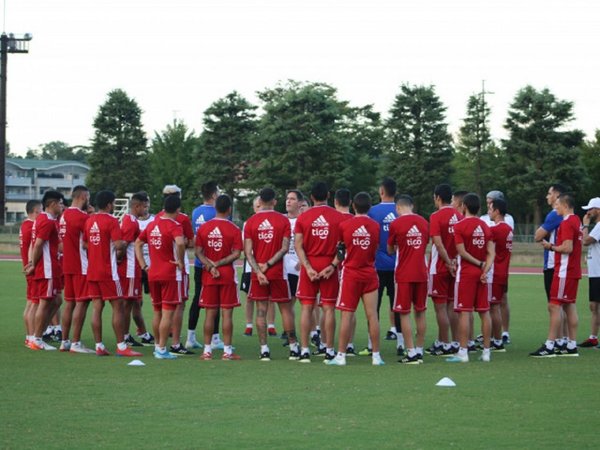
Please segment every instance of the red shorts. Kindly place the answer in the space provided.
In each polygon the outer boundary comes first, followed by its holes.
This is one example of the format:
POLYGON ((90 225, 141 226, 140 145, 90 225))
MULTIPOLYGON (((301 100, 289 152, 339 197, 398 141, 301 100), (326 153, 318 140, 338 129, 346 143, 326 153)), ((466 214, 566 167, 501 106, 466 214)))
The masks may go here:
POLYGON ((559 305, 571 303, 575 303, 576 301, 579 279, 571 278, 561 278, 553 276, 550 292, 550 302, 559 305))
POLYGON ((60 282, 57 277, 52 279, 38 279, 34 280, 34 288, 35 297, 39 300, 54 300, 60 291, 57 286, 60 286, 60 282))
POLYGON ((87 285, 88 287, 87 294, 90 299, 99 299, 106 301, 114 300, 123 298, 123 292, 121 286, 120 281, 114 280, 92 281, 88 280, 87 285))
POLYGON ((306 304, 311 305, 315 303, 318 294, 320 293, 320 303, 336 304, 339 291, 339 274, 337 268, 334 272, 328 279, 323 279, 312 282, 306 272, 305 268, 303 266, 300 272, 296 294, 296 297, 300 300, 301 304, 306 304))
POLYGON ((454 288, 455 278, 449 273, 443 273, 441 274, 430 274, 429 277, 427 289, 428 290, 427 294, 432 298, 433 303, 438 304, 453 303, 454 295, 454 288))
POLYGON ((184 272, 182 275, 182 281, 180 285, 181 287, 181 299, 184 301, 188 300, 189 296, 189 287, 190 283, 189 274, 188 274, 184 272))
POLYGON ((123 298, 127 300, 138 301, 142 300, 142 282, 141 278, 121 278, 120 281, 123 293, 123 298))
POLYGON ((280 303, 289 302, 291 298, 291 294, 288 281, 284 279, 278 280, 269 280, 269 285, 260 285, 256 279, 251 279, 249 288, 248 299, 252 301, 268 301, 280 303))
POLYGON ((149 281, 150 294, 152 299, 152 303, 154 311, 169 310, 174 310, 181 304, 183 304, 183 300, 181 296, 182 290, 182 286, 181 288, 182 281, 170 280, 149 281))
POLYGON ((374 270, 372 275, 365 277, 354 276, 348 273, 345 269, 342 273, 339 290, 339 294, 336 303, 336 309, 344 311, 355 312, 357 309, 360 298, 365 294, 370 292, 377 291, 379 287, 379 280, 376 272, 374 270))
POLYGON ((473 312, 474 310, 478 312, 484 312, 489 311, 489 303, 491 296, 491 283, 481 283, 480 278, 463 278, 455 282, 454 301, 454 310, 457 312, 473 312))
POLYGON ((32 276, 27 276, 26 279, 26 286, 27 284, 26 293, 26 297, 27 301, 31 302, 36 304, 39 303, 39 298, 37 297, 36 286, 35 281, 32 276))
POLYGON ((85 275, 77 274, 64 274, 64 297, 65 301, 88 301, 90 298, 88 294, 87 279, 85 275))
POLYGON ((237 286, 234 282, 229 284, 213 285, 203 285, 200 296, 199 305, 203 308, 221 308, 230 309, 241 305, 239 300, 237 286))
POLYGON ((393 310, 395 312, 406 314, 411 312, 411 305, 414 306, 414 310, 418 312, 425 311, 426 307, 428 288, 428 282, 397 282, 395 286, 395 298, 393 310))
POLYGON ((492 292, 490 302, 492 304, 499 304, 501 303, 504 296, 507 293, 508 289, 508 285, 503 283, 493 283, 492 286, 492 292))

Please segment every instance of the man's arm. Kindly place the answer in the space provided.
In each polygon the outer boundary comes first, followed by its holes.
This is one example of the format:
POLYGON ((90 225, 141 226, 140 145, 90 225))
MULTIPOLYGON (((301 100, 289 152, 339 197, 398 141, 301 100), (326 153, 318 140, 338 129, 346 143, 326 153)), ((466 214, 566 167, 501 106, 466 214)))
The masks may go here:
POLYGON ((244 241, 244 251, 246 258, 246 260, 252 269, 256 273, 258 281, 262 286, 268 284, 268 280, 266 276, 262 271, 255 259, 253 253, 253 244, 252 239, 245 238, 244 241))
POLYGON ((176 250, 177 260, 172 262, 177 265, 179 269, 183 271, 185 268, 184 257, 185 259, 186 244, 182 236, 175 237, 176 250))
POLYGON ((542 242, 542 246, 547 250, 556 252, 562 254, 568 254, 572 253, 573 249, 573 240, 567 240, 563 241, 561 245, 557 246, 545 240, 542 242))
MULTIPOLYGON (((582 221, 583 227, 582 234, 583 232, 583 237, 582 242, 584 246, 588 246, 597 242, 598 241, 595 237, 590 235, 590 228, 591 218, 588 211, 584 216, 582 221)), ((598 226, 598 224, 595 225, 598 226)))
POLYGON ((146 267, 147 269, 147 265, 143 255, 143 248, 144 242, 142 241, 138 238, 135 242, 134 247, 135 255, 138 263, 142 269, 144 271, 146 267))
POLYGON ((535 231, 534 238, 535 242, 540 242, 548 237, 549 237, 550 233, 545 229, 541 226, 535 231))
POLYGON ((432 241, 435 246, 438 253, 444 262, 447 268, 452 272, 454 271, 454 266, 452 260, 450 259, 442 241, 441 236, 432 236, 432 241))
POLYGON ((315 269, 313 269, 307 257, 303 247, 303 233, 295 233, 295 249, 300 263, 305 269, 311 281, 318 279, 318 274, 315 269))
POLYGON ((30 275, 34 271, 35 267, 40 259, 42 254, 42 249, 45 241, 41 238, 37 238, 30 252, 31 258, 27 265, 25 266, 24 271, 26 275, 30 275))
MULTIPOLYGON (((493 248, 494 245, 493 241, 488 241, 488 246, 488 250, 487 248, 488 253, 485 261, 478 260, 468 253, 465 248, 464 243, 457 243, 456 245, 457 251, 461 258, 465 260, 470 263, 479 267, 483 270, 486 265, 488 259, 490 254, 490 246, 489 248, 490 242, 493 248)), ((492 248, 492 257, 491 262, 493 262, 494 249, 492 248)))

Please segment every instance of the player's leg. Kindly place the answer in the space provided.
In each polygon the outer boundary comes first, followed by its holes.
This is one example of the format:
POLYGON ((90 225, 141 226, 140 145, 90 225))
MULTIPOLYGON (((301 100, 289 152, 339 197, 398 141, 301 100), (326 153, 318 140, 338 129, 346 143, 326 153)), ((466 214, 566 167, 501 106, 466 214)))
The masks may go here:
POLYGON ((384 365, 380 355, 380 335, 379 320, 377 312, 378 296, 378 290, 374 290, 363 294, 362 298, 366 317, 367 316, 369 336, 372 346, 372 365, 384 365))
POLYGON ((121 298, 111 299, 110 301, 112 309, 112 324, 117 342, 117 355, 119 356, 138 357, 143 355, 130 349, 125 341, 125 300, 121 298))
MULTIPOLYGON (((482 311, 478 313, 480 317, 483 337, 483 347, 482 354, 480 359, 485 362, 490 362, 490 343, 492 328, 492 322, 489 311, 482 311)), ((497 309, 499 310, 499 304, 497 309)))
POLYGON ((89 353, 89 349, 85 348, 81 342, 81 335, 87 312, 91 300, 84 300, 82 301, 75 301, 75 307, 73 312, 72 329, 73 327, 72 339, 73 337, 70 351, 74 353, 89 353))
POLYGON ((510 325, 510 308, 508 300, 507 292, 506 289, 502 297, 501 304, 502 333, 502 339, 504 344, 510 344, 510 333, 509 329, 510 325))
POLYGON ((256 313, 256 327, 258 335, 260 347, 260 359, 266 361, 270 360, 270 352, 269 348, 267 344, 267 324, 266 319, 268 308, 269 301, 260 300, 262 301, 255 301, 257 310, 256 313))
POLYGON ((205 317, 203 327, 203 338, 204 350, 201 359, 206 360, 212 359, 212 349, 211 345, 212 337, 214 330, 214 323, 218 308, 214 307, 206 307, 205 305, 204 309, 205 313, 205 317))
POLYGON ((490 315, 491 319, 492 327, 493 349, 497 351, 504 349, 502 342, 502 323, 501 302, 495 302, 490 305, 490 315))
POLYGON ((135 301, 131 302, 131 316, 135 324, 142 342, 142 345, 154 345, 154 337, 148 332, 143 314, 142 305, 142 299, 140 299, 135 301))
POLYGON ((199 319, 200 311, 199 301, 202 284, 201 278, 202 268, 194 266, 194 293, 192 301, 189 308, 188 317, 188 329, 187 334, 186 347, 191 348, 199 348, 200 346, 196 338, 196 330, 199 319))
POLYGON ((102 314, 104 307, 104 302, 101 297, 97 297, 92 299, 92 319, 91 324, 95 343, 96 353, 99 355, 106 356, 103 354, 108 354, 103 343, 102 337, 103 333, 102 326, 102 314))
POLYGON ((563 309, 568 323, 568 336, 569 340, 568 345, 570 345, 575 342, 577 334, 578 324, 578 315, 575 303, 568 303, 563 305, 563 309))
POLYGON ((277 336, 277 333, 275 325, 275 311, 276 313, 275 305, 273 302, 269 302, 269 305, 267 313, 267 321, 268 335, 271 336, 277 336))
POLYGON ((335 357, 334 342, 334 338, 336 322, 335 313, 335 308, 333 303, 323 303, 324 336, 325 342, 324 342, 326 349, 326 357, 332 358, 335 357))
POLYGON ((300 350, 297 339, 295 324, 295 316, 292 301, 287 302, 279 302, 278 304, 282 320, 282 325, 289 344, 290 349, 289 360, 299 360, 300 356, 300 350))
POLYGON ((168 337, 170 332, 172 329, 174 320, 177 313, 177 306, 166 304, 164 302, 160 316, 160 320, 158 333, 159 337, 158 345, 161 353, 168 353, 167 348, 168 337))
POLYGON ((312 330, 314 317, 313 313, 314 307, 314 303, 307 301, 301 301, 301 306, 300 329, 301 337, 300 335, 301 347, 301 355, 302 361, 310 361, 310 357, 305 357, 305 355, 310 355, 309 342, 309 338, 311 330, 312 330))

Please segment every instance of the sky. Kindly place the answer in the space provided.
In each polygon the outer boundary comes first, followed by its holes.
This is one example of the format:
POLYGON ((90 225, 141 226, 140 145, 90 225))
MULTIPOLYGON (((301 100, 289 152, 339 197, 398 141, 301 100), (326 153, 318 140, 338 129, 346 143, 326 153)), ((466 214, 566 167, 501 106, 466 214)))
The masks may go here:
POLYGON ((503 128, 508 108, 518 90, 531 83, 536 89, 549 88, 559 99, 573 101, 576 119, 571 126, 582 129, 590 140, 600 124, 600 57, 600 2, 585 0, 503 0, 334 1, 330 0, 2 0, 5 4, 4 28, 7 33, 33 33, 29 54, 10 54, 8 62, 8 119, 7 138, 13 152, 24 155, 27 150, 57 139, 72 145, 89 145, 93 135, 93 120, 109 91, 120 87, 136 100, 143 111, 142 120, 149 139, 177 118, 199 133, 202 129, 202 115, 212 102, 235 90, 257 105, 256 92, 288 79, 329 83, 338 89, 339 97, 354 106, 372 104, 385 118, 402 83, 433 85, 447 109, 448 130, 455 135, 461 125, 469 95, 481 91, 483 79, 492 111, 490 122, 493 138, 507 137, 503 128))

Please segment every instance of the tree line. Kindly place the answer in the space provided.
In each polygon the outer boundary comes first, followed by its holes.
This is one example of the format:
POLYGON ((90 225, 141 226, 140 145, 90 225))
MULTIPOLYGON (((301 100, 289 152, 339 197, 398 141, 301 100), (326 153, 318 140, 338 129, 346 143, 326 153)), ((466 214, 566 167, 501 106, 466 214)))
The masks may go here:
POLYGON ((582 131, 569 127, 574 118, 572 102, 559 99, 549 90, 526 86, 517 92, 509 108, 504 125, 508 138, 500 140, 492 138, 489 126, 490 109, 483 92, 471 95, 467 100, 465 116, 456 137, 449 133, 446 118, 446 108, 433 86, 403 84, 385 118, 370 105, 356 107, 339 98, 336 88, 325 83, 288 81, 258 92, 259 105, 254 105, 235 91, 215 101, 202 115, 202 132, 197 133, 180 120, 175 120, 148 141, 142 127, 142 111, 137 102, 120 89, 110 91, 94 120, 95 133, 89 148, 72 148, 61 142, 50 143, 28 152, 28 157, 68 159, 86 160, 91 167, 87 182, 92 191, 109 188, 119 195, 145 189, 159 208, 162 186, 175 183, 183 189, 184 207, 188 212, 200 202, 199 187, 204 181, 215 180, 225 192, 239 200, 238 208, 243 218, 249 214, 252 195, 262 186, 270 185, 280 193, 293 188, 306 192, 315 180, 324 180, 334 188, 349 187, 353 192, 364 191, 375 193, 382 176, 394 177, 402 192, 413 196, 419 212, 428 216, 433 210, 432 191, 435 184, 449 182, 456 189, 472 191, 482 195, 493 189, 502 190, 508 198, 510 211, 519 223, 539 223, 546 208, 545 196, 549 183, 560 182, 570 187, 581 203, 600 193, 600 130, 588 141, 582 131))

